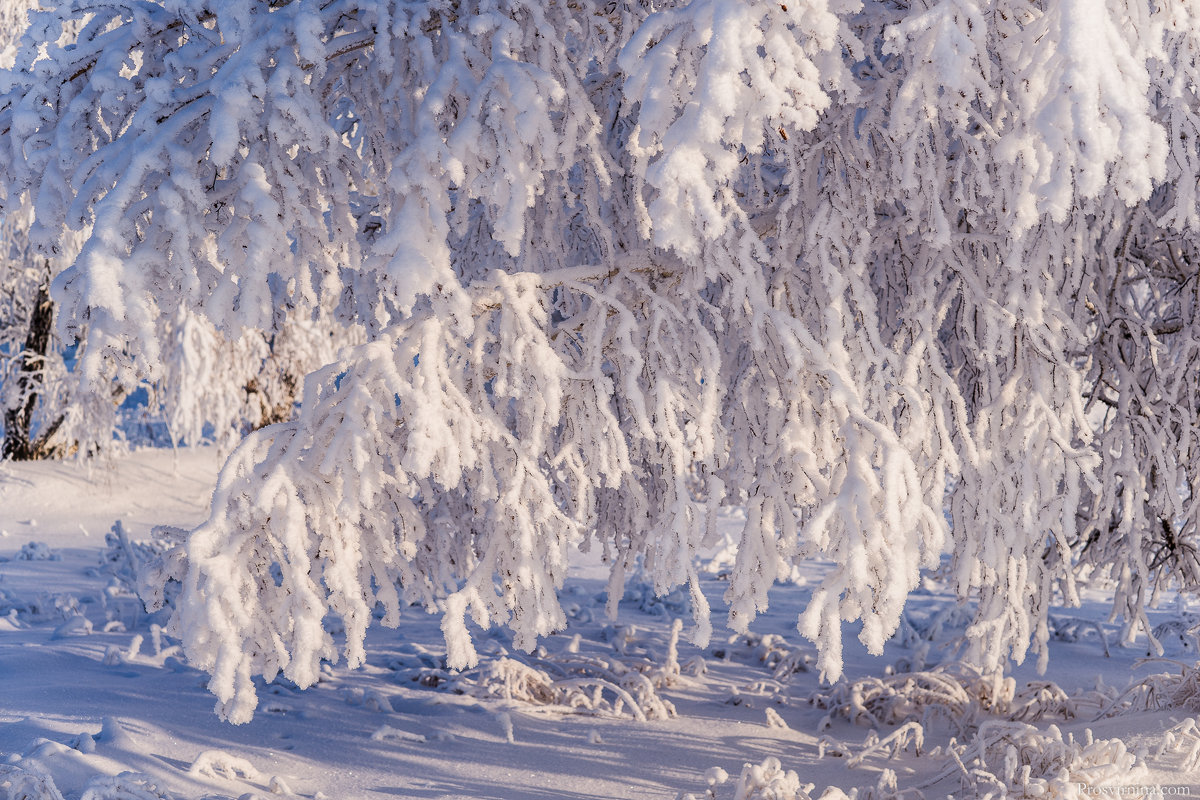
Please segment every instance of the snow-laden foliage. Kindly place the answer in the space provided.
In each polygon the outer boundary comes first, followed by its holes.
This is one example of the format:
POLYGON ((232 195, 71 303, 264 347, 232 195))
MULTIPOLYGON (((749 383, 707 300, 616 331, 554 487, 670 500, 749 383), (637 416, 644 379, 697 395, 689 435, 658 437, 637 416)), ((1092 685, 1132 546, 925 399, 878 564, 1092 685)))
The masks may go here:
POLYGON ((1179 669, 1177 674, 1161 673, 1149 676, 1135 683, 1123 691, 1106 706, 1103 712, 1103 716, 1116 716, 1139 711, 1168 709, 1200 712, 1200 663, 1194 662, 1190 664, 1163 659, 1179 669))
MULTIPOLYGON (((1081 741, 1051 725, 1045 731, 1024 723, 992 721, 981 726, 966 743, 952 743, 924 757, 943 761, 946 768, 916 785, 910 780, 900 781, 896 772, 883 767, 874 786, 849 789, 849 793, 833 785, 818 795, 813 783, 803 783, 800 773, 784 768, 778 758, 768 757, 760 764, 746 763, 735 783, 722 768, 713 768, 707 774, 709 789, 703 793, 680 793, 680 800, 711 798, 747 800, 916 800, 943 795, 984 800, 1030 800, 1047 797, 1074 800, 1110 793, 1132 792, 1149 774, 1143 759, 1131 753, 1121 739, 1096 739, 1088 729, 1081 741)), ((1195 723, 1191 720, 1163 734, 1161 749, 1185 750, 1194 738, 1195 723), (1182 749, 1176 740, 1189 740, 1182 749)), ((838 755, 848 755, 857 749, 851 763, 885 749, 889 740, 920 724, 910 723, 884 739, 861 748, 844 747, 838 755)))
POLYGON ((314 320, 303 315, 285 315, 271 332, 244 331, 232 340, 204 317, 181 306, 167 323, 166 339, 167 347, 155 395, 173 442, 197 444, 209 439, 230 450, 250 430, 292 419, 304 376, 334 360, 338 348, 361 340, 361 330, 331 327, 327 315, 314 320))
POLYGON ((394 658, 389 666, 396 671, 398 681, 486 700, 499 701, 508 706, 539 706, 564 712, 617 717, 628 715, 639 721, 670 718, 676 715, 675 705, 660 693, 662 689, 674 687, 683 681, 678 649, 682 621, 675 618, 670 629, 665 657, 655 658, 633 652, 631 638, 614 633, 609 639, 614 654, 600 655, 579 652, 579 635, 562 652, 548 653, 541 647, 534 656, 502 656, 482 660, 478 666, 459 673, 447 671, 444 659, 433 659, 425 653, 394 658))
MULTIPOLYGON (((122 772, 118 776, 99 774, 88 780, 79 796, 80 800, 173 800, 173 796, 148 776, 132 772, 122 772)), ((56 785, 54 779, 44 771, 36 760, 16 758, 14 763, 0 764, 0 789, 6 790, 6 796, 12 800, 63 800, 64 795, 56 785)))
POLYGON ((503 657, 488 661, 452 680, 447 688, 455 692, 482 699, 496 699, 542 706, 558 707, 580 713, 620 716, 627 714, 638 720, 665 719, 675 715, 674 705, 660 696, 652 679, 643 673, 618 664, 614 670, 613 665, 586 658, 558 659, 534 667, 517 660, 503 657))
POLYGON ((1069 720, 1096 716, 1115 701, 1116 693, 1111 687, 1099 686, 1094 690, 1069 694, 1053 682, 1041 680, 1028 682, 1020 688, 1014 679, 995 673, 985 674, 970 664, 951 663, 928 670, 839 682, 810 696, 809 703, 828 712, 820 726, 826 729, 834 718, 876 727, 919 723, 926 727, 935 722, 948 726, 960 736, 970 734, 988 722, 1003 721, 1033 722, 1050 719, 1069 720))
POLYGON ((1044 732, 1028 724, 1012 722, 990 722, 982 725, 970 743, 959 749, 943 776, 958 775, 963 795, 1015 800, 1028 798, 1057 797, 1066 800, 1082 800, 1108 789, 1116 791, 1145 780, 1147 768, 1120 739, 1095 739, 1088 729, 1082 742, 1070 735, 1064 736, 1055 725, 1044 732))
MULTIPOLYGON (((1194 1, 846 0, 538 3, 524 0, 363 0, 141 4, 99 0, 34 12, 12 69, 0 76, 0 193, 10 208, 33 205, 32 240, 50 253, 74 230, 85 236, 80 255, 53 283, 65 333, 82 337, 79 377, 95 393, 179 374, 180 341, 274 337, 298 329, 361 331, 356 347, 284 366, 291 378, 313 366, 297 418, 250 435, 225 467, 210 519, 191 536, 179 626, 192 660, 211 673, 223 714, 248 719, 255 672, 311 683, 337 650, 321 623, 330 610, 346 623, 345 657, 357 665, 374 607, 394 626, 407 605, 441 609, 452 667, 476 663, 467 622, 510 625, 521 648, 566 622, 557 597, 571 543, 600 548, 612 568, 611 601, 639 560, 659 592, 689 586, 699 643, 711 631, 692 556, 715 539, 715 508, 743 503, 747 513, 726 595, 731 626, 742 632, 768 603, 768 588, 804 558, 834 561, 798 622, 829 678, 840 674, 843 623, 860 621, 862 642, 875 654, 898 627, 907 595, 947 549, 959 596, 975 601, 966 655, 989 673, 1032 652, 1044 663, 1052 598, 1075 602, 1078 574, 1114 579, 1125 639, 1150 628, 1143 609, 1169 580, 1197 584, 1196 309, 1196 187, 1200 172, 1200 7, 1194 1)), ((227 414, 234 390, 211 395, 227 414)))

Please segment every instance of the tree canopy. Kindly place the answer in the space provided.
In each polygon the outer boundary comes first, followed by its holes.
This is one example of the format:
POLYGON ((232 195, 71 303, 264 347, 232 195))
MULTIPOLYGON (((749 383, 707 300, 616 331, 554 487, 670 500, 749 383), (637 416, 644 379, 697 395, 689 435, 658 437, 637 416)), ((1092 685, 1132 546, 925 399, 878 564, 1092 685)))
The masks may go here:
POLYGON ((377 606, 390 626, 410 604, 440 609, 452 667, 476 661, 466 622, 508 624, 522 647, 566 623, 556 596, 573 543, 603 549, 615 591, 639 559, 659 590, 691 585, 698 643, 712 630, 694 567, 721 505, 744 505, 746 516, 726 597, 730 625, 742 631, 768 603, 768 588, 801 559, 833 562, 798 623, 829 678, 840 674, 843 623, 858 621, 868 650, 881 650, 924 570, 942 567, 973 610, 968 656, 988 670, 1046 651, 1050 602, 1074 601, 1080 578, 1110 580, 1127 635, 1150 630, 1144 611, 1160 587, 1200 583, 1197 553, 1197 227, 1200 223, 1200 3, 1195 0, 607 0, 80 1, 32 13, 13 68, 0 75, 0 191, 8 209, 33 206, 32 241, 49 255, 80 234, 83 248, 52 285, 65 331, 80 338, 80 392, 163 379, 174 351, 167 322, 183 312, 222 332, 280 335, 302 324, 345 333, 345 349, 308 375, 296 418, 249 435, 224 467, 209 520, 190 535, 177 623, 190 659, 212 673, 221 713, 244 722, 256 704, 251 674, 282 672, 303 686, 338 652, 322 621, 332 611, 345 621, 347 660, 361 663, 363 635, 377 606))

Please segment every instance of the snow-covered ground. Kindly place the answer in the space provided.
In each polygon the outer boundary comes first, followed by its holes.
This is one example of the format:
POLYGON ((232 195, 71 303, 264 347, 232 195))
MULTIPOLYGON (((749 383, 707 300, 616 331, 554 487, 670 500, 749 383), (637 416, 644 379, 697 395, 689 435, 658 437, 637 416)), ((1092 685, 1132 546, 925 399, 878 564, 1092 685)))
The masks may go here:
MULTIPOLYGON (((822 565, 774 590, 771 610, 754 624, 751 638, 719 632, 703 651, 686 643, 690 617, 684 594, 659 598, 634 579, 614 624, 605 618, 600 567, 583 558, 564 591, 571 625, 531 654, 514 652, 505 632, 477 632, 484 663, 461 676, 445 671, 438 620, 415 608, 398 631, 376 628, 368 638, 368 665, 354 672, 333 664, 317 686, 300 692, 281 679, 259 690, 262 700, 253 722, 236 727, 217 720, 204 675, 193 668, 130 593, 120 553, 105 537, 119 519, 130 540, 146 538, 155 525, 191 526, 202 520, 219 461, 212 450, 143 450, 104 468, 56 464, 0 465, 0 789, 13 798, 244 798, 294 795, 309 798, 663 798, 825 798, 944 797, 1091 797, 1106 787, 1127 797, 1200 794, 1200 683, 1183 681, 1175 663, 1138 664, 1146 646, 1119 647, 1098 589, 1081 609, 1063 610, 1047 676, 1039 679, 1028 664, 1015 670, 1015 684, 993 684, 948 661, 963 624, 944 588, 933 582, 911 601, 907 626, 877 659, 848 644, 846 682, 828 688, 811 669, 814 650, 795 633, 794 621, 822 565), (1123 691, 1154 674, 1165 674, 1146 690, 1123 691)), ((1183 631, 1198 618, 1177 603, 1153 619, 1183 631)), ((1176 658, 1194 664, 1194 640, 1184 633, 1167 642, 1176 658)), ((704 589, 717 609, 724 584, 718 570, 706 574, 704 589)))

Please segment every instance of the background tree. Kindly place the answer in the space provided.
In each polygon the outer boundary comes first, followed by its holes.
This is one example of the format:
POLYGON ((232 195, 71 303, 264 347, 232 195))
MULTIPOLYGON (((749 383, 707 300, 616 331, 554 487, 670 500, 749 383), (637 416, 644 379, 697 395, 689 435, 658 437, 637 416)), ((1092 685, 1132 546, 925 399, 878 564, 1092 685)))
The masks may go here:
MULTIPOLYGON (((357 339, 355 330, 288 316, 286 309, 279 309, 271 326, 242 336, 221 334, 202 316, 183 308, 157 319, 157 338, 165 343, 161 372, 154 380, 128 375, 117 381, 93 381, 86 392, 77 392, 71 372, 76 351, 86 352, 86 318, 71 321, 65 341, 54 326, 56 307, 50 296, 50 282, 73 261, 92 230, 86 224, 67 234, 38 225, 33 209, 40 192, 54 193, 62 188, 47 174, 16 196, 3 217, 0 239, 5 249, 0 264, 0 352, 4 437, 0 457, 21 460, 76 454, 109 453, 123 448, 132 416, 165 423, 171 442, 199 443, 211 439, 228 449, 249 430, 292 417, 303 375, 333 359, 336 348, 357 339), (136 410, 121 406, 138 389, 146 398, 136 410)), ((0 67, 12 67, 20 37, 27 25, 28 0, 0 4, 0 67)), ((78 33, 83 19, 74 14, 65 18, 57 35, 60 45, 71 41, 78 33)))
POLYGON ((475 661, 466 621, 509 624, 522 647, 566 622, 556 596, 572 541, 604 549, 615 590, 639 557, 659 588, 691 584, 700 643, 711 630, 692 564, 723 502, 748 511, 726 599, 731 625, 744 631, 790 563, 819 556, 834 563, 799 621, 828 677, 840 673, 842 624, 861 620, 860 639, 876 653, 897 626, 907 595, 946 552, 960 596, 975 605, 968 656, 991 670, 1045 649, 1050 602, 1075 602, 1078 576, 1111 576, 1128 637, 1143 629, 1153 587, 1195 584, 1194 316, 1192 311, 1200 3, 1145 0, 866 0, 634 2, 464 0, 140 4, 99 1, 34 14, 0 105, 8 204, 32 196, 44 247, 70 229, 88 232, 79 259, 54 282, 67 328, 87 326, 79 373, 87 388, 160 380, 170 363, 166 320, 193 318, 232 339, 247 331, 282 333, 289 318, 360 331, 364 341, 308 376, 298 418, 249 435, 224 468, 210 519, 191 535, 178 625, 190 658, 209 671, 222 714, 245 721, 255 705, 251 674, 281 671, 305 686, 337 651, 321 620, 330 609, 345 620, 347 660, 361 663, 363 634, 377 603, 392 626, 409 603, 442 608, 451 666, 475 661))
MULTIPOLYGON (((0 383, 3 387, 0 404, 3 409, 3 441, 0 445, 0 457, 22 459, 34 458, 53 451, 52 439, 63 421, 56 384, 61 363, 54 342, 53 305, 48 294, 52 270, 50 260, 33 251, 28 234, 33 218, 32 209, 24 205, 8 209, 0 222, 0 314, 0 383)), ((15 61, 17 40, 26 26, 29 1, 0 3, 0 67, 9 68, 15 61)))

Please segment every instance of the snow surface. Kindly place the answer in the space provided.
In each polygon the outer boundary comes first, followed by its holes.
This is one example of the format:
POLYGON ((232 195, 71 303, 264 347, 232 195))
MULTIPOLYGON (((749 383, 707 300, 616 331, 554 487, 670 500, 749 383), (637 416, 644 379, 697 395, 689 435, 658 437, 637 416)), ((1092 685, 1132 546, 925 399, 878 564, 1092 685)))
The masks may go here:
MULTIPOLYGON (((473 631, 482 665, 461 675, 448 671, 438 617, 411 608, 397 631, 374 627, 367 638, 367 664, 357 671, 331 664, 318 685, 302 693, 282 679, 259 688, 260 702, 254 721, 237 727, 217 720, 206 680, 158 628, 165 617, 146 613, 106 556, 106 535, 118 519, 131 540, 145 539, 155 525, 194 526, 204 518, 219 462, 213 449, 143 450, 103 467, 50 463, 0 464, 0 789, 17 798, 19 778, 30 797, 63 798, 250 798, 276 795, 312 798, 677 798, 816 798, 834 786, 864 797, 920 788, 925 797, 971 797, 946 751, 956 721, 926 719, 921 755, 903 724, 859 724, 809 699, 838 693, 818 683, 814 649, 795 633, 795 620, 825 567, 815 563, 772 591, 772 608, 755 622, 749 638, 719 629, 703 651, 671 636, 677 619, 690 619, 685 591, 659 598, 634 576, 614 624, 604 616, 604 569, 591 558, 581 556, 563 593, 569 628, 543 640, 534 655, 516 651, 506 631, 473 631), (142 773, 141 783, 103 779, 128 772, 142 773), (48 777, 39 796, 28 781, 37 774, 48 777)), ((1138 665, 1146 644, 1119 647, 1099 589, 1086 593, 1083 609, 1061 610, 1061 634, 1052 640, 1049 679, 1079 699, 1078 718, 1034 721, 1039 737, 1056 724, 1068 741, 1095 741, 1094 786, 1047 796, 1087 797, 1105 786, 1161 786, 1165 794, 1200 791, 1194 711, 1167 708, 1098 719, 1097 681, 1119 690, 1154 673, 1178 671, 1172 664, 1138 665), (1097 632, 1108 638, 1108 658, 1097 632)), ((848 636, 846 661, 848 681, 943 661, 967 619, 955 617, 947 590, 929 579, 906 610, 914 636, 893 638, 877 658, 848 636), (937 629, 927 642, 916 632, 937 629)), ((1195 660, 1194 612, 1178 604, 1152 614, 1153 622, 1177 629, 1167 653, 1190 663, 1195 660)), ((725 588, 718 557, 701 583, 715 609, 725 588)), ((1027 664, 1014 670, 1018 686, 1037 677, 1027 664)))

